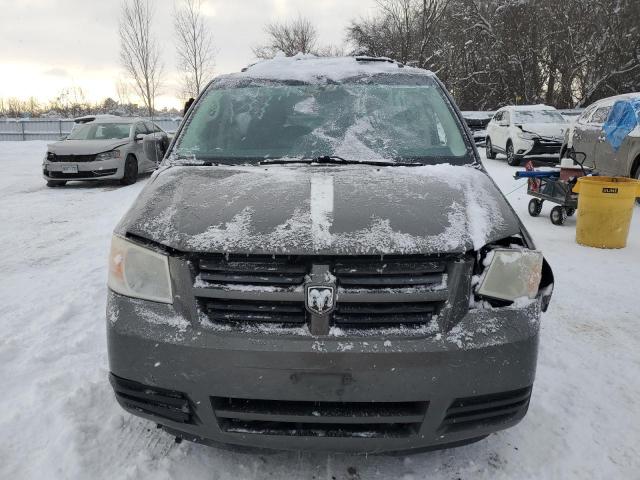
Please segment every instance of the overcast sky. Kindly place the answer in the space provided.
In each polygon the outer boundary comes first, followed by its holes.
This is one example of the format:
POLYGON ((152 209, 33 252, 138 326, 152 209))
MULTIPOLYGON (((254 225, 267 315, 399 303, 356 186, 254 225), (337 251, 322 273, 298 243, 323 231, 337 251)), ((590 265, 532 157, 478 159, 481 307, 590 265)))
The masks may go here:
MULTIPOLYGON (((90 100, 95 101, 109 96, 116 97, 115 83, 123 74, 118 62, 119 44, 117 32, 120 7, 120 0, 0 0, 0 96, 35 97, 42 101, 55 97, 62 89, 73 86, 80 86, 90 100)), ((309 17, 317 26, 321 45, 343 43, 346 28, 351 19, 371 15, 375 0, 204 0, 206 18, 213 32, 217 51, 216 62, 216 74, 239 70, 254 60, 251 48, 264 39, 264 24, 268 21, 292 18, 299 14, 309 17)), ((163 97, 159 99, 158 106, 179 106, 176 97, 176 62, 172 16, 174 0, 152 0, 155 7, 154 30, 162 49, 167 78, 163 97)))

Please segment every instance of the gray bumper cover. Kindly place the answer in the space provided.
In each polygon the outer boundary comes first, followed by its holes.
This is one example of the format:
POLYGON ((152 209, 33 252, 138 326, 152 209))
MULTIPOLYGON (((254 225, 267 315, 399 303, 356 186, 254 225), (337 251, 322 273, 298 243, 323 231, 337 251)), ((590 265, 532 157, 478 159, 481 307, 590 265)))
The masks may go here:
POLYGON ((108 302, 107 321, 110 370, 116 376, 145 385, 182 392, 188 395, 195 419, 189 423, 175 422, 130 408, 133 413, 154 421, 189 440, 276 449, 307 449, 331 451, 372 452, 416 449, 450 444, 482 436, 513 425, 525 415, 528 404, 528 395, 520 408, 498 421, 464 423, 453 428, 443 428, 443 422, 457 399, 489 395, 529 388, 534 382, 540 312, 538 302, 523 308, 510 307, 484 310, 471 310, 447 333, 433 333, 417 336, 341 336, 281 335, 274 332, 224 331, 184 319, 172 306, 128 298, 110 292, 108 302), (428 402, 426 413, 414 434, 403 436, 300 436, 223 430, 214 412, 212 397, 285 401, 348 402, 428 402))

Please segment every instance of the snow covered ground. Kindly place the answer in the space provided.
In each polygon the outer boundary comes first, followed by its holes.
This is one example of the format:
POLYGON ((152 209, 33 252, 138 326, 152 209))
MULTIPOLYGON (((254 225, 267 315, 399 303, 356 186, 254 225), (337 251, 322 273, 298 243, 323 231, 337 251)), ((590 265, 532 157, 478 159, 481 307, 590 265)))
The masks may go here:
POLYGON ((640 332, 638 320, 638 277, 640 270, 640 208, 636 208, 629 245, 625 250, 609 251, 581 247, 574 243, 575 219, 570 217, 562 228, 551 225, 546 205, 540 218, 528 217, 526 191, 512 177, 514 170, 499 159, 485 164, 508 197, 554 268, 557 284, 551 306, 543 321, 538 371, 529 413, 520 425, 465 448, 409 456, 358 456, 286 453, 262 454, 233 453, 184 442, 179 445, 152 424, 124 413, 115 402, 108 382, 104 327, 106 261, 111 231, 147 180, 132 186, 75 184, 63 189, 47 189, 39 173, 46 142, 28 142, 0 142, 0 305, 0 386, 0 478, 133 478, 176 478, 251 479, 256 478, 397 479, 560 478, 565 479, 637 478, 640 470, 640 332))

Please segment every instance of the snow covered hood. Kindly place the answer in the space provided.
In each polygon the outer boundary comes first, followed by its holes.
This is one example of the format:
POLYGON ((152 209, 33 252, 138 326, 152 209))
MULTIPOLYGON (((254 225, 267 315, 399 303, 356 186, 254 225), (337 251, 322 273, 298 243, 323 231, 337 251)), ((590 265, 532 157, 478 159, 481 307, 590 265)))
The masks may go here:
POLYGON ((65 140, 48 145, 48 151, 60 155, 88 155, 102 153, 126 144, 131 141, 128 139, 111 139, 107 140, 65 140))
POLYGON ((485 244, 520 232, 519 222, 502 195, 485 173, 477 168, 446 165, 415 167, 356 166, 171 167, 162 171, 150 181, 115 231, 120 235, 133 234, 184 252, 218 252, 269 254, 322 254, 329 255, 460 253, 481 247, 485 244))
POLYGON ((543 137, 559 139, 563 139, 565 131, 570 127, 570 123, 524 123, 517 125, 521 125, 522 130, 528 132, 537 134, 543 137))

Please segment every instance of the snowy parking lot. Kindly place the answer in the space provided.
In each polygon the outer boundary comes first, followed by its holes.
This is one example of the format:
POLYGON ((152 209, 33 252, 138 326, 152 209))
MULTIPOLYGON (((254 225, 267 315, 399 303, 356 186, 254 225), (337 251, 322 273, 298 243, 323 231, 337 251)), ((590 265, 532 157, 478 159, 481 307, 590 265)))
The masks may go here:
POLYGON ((177 478, 248 479, 258 478, 335 479, 423 479, 534 478, 565 479, 637 478, 640 470, 640 335, 638 309, 640 258, 640 208, 636 207, 627 249, 602 251, 575 244, 575 217, 570 217, 562 228, 550 224, 548 204, 537 219, 527 215, 528 198, 522 180, 513 180, 514 169, 501 159, 485 161, 488 170, 508 198, 554 269, 556 288, 549 311, 543 318, 537 377, 528 414, 520 424, 470 446, 409 456, 358 456, 280 452, 264 454, 232 452, 185 442, 179 444, 151 423, 129 415, 117 405, 108 382, 105 330, 106 262, 112 229, 147 181, 146 176, 134 185, 73 183, 64 188, 48 189, 40 174, 40 166, 47 142, 0 142, 0 240, 4 250, 0 258, 0 315, 3 334, 0 338, 0 375, 4 392, 0 399, 0 478, 133 478, 177 478))

